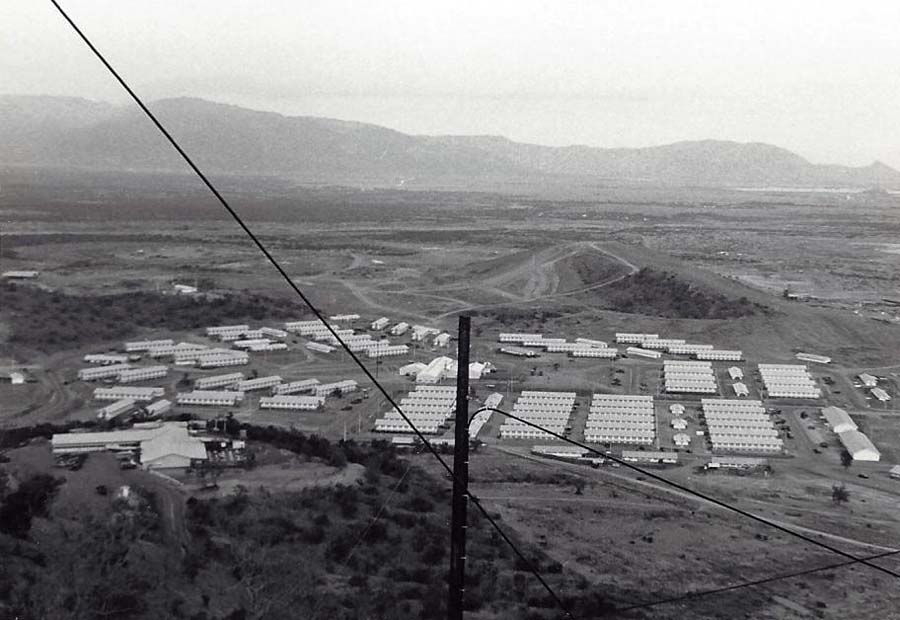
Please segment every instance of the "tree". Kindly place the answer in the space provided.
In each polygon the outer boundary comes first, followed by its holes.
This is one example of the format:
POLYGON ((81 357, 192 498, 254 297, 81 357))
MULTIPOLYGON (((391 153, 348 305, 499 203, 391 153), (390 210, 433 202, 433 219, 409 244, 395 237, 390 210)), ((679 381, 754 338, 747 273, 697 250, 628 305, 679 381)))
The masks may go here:
POLYGON ((853 457, 845 447, 840 454, 841 463, 845 470, 849 469, 853 462, 853 457))
POLYGON ((832 490, 832 498, 833 502, 838 503, 845 503, 849 501, 850 494, 849 490, 846 489, 845 485, 842 483, 838 485, 833 485, 832 490))

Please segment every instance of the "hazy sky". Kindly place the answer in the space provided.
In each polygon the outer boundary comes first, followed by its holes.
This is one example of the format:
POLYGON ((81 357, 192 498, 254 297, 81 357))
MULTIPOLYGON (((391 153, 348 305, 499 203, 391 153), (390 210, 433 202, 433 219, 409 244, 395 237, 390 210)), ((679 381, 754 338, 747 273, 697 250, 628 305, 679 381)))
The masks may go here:
MULTIPOLYGON (((682 140, 710 138, 768 142, 789 148, 817 163, 867 164, 878 158, 900 169, 900 1, 686 1, 590 0, 582 2, 381 0, 60 0, 66 9, 142 96, 153 97, 191 95, 290 114, 325 116, 376 123, 411 133, 501 134, 516 140, 556 145, 645 146, 682 140)), ((124 101, 121 91, 46 0, 0 0, 0 92, 73 95, 102 100, 124 101)))

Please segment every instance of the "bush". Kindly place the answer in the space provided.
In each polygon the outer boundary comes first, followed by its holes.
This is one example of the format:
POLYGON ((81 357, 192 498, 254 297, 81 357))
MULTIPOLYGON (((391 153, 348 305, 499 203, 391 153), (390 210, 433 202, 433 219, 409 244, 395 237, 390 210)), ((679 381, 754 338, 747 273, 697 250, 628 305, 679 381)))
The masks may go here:
POLYGON ((7 495, 0 509, 0 530, 7 533, 20 538, 25 538, 30 530, 33 518, 46 516, 49 504, 59 488, 65 481, 61 478, 56 478, 48 474, 37 474, 22 482, 16 491, 7 495))

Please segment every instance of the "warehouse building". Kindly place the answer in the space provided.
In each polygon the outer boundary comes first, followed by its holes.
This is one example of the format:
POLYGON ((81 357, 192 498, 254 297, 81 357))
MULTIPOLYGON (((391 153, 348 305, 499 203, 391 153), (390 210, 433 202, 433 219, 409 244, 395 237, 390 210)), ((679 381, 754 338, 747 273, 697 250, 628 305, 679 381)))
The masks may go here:
POLYGON ((271 388, 280 384, 283 382, 282 377, 275 375, 271 376, 268 376, 249 379, 239 382, 233 388, 240 392, 244 392, 271 388))
POLYGON ((416 382, 422 384, 435 384, 448 376, 450 368, 454 361, 450 358, 445 356, 439 356, 431 361, 427 366, 416 375, 416 382))
POLYGON ((874 375, 863 373, 858 375, 859 380, 865 387, 872 388, 877 387, 878 379, 874 375))
POLYGON ((249 330, 250 326, 247 324, 240 324, 236 325, 207 327, 205 330, 207 336, 218 336, 224 333, 241 333, 249 330))
POLYGON ((722 350, 712 349, 698 351, 694 354, 697 360, 726 361, 739 361, 743 359, 743 355, 741 350, 722 350))
POLYGON ((795 356, 797 360, 814 363, 827 364, 833 360, 829 357, 820 355, 798 352, 795 356))
POLYGON ((267 338, 252 338, 250 339, 242 339, 236 340, 232 342, 232 346, 238 349, 251 349, 255 345, 266 345, 272 342, 267 338))
POLYGON ((830 406, 822 409, 822 415, 832 431, 838 434, 852 430, 859 430, 856 424, 845 410, 834 406, 830 406))
POLYGON ((143 407, 149 417, 161 416, 167 413, 172 409, 173 403, 166 399, 161 399, 143 407))
POLYGON ((330 353, 334 351, 336 347, 315 342, 309 342, 305 344, 306 348, 312 351, 320 353, 330 353))
POLYGON ((298 321, 291 321, 283 323, 283 329, 291 333, 298 333, 301 335, 308 335, 312 332, 322 330, 328 332, 327 327, 322 322, 317 319, 312 320, 298 321))
POLYGON ((163 365, 152 366, 133 368, 124 370, 118 374, 118 383, 129 383, 161 378, 168 376, 168 367, 163 365))
POLYGON ((534 350, 517 347, 507 346, 509 347, 501 347, 498 352, 505 354, 520 357, 537 357, 538 353, 534 350))
POLYGON ((211 368, 235 366, 249 364, 249 354, 242 352, 234 352, 228 355, 222 354, 202 355, 197 358, 197 363, 200 368, 204 369, 211 368))
POLYGON ((380 317, 380 318, 372 322, 370 326, 371 330, 379 331, 385 329, 389 324, 391 320, 387 317, 380 317))
POLYGON ((576 348, 569 352, 569 357, 584 358, 616 359, 618 355, 618 348, 583 347, 576 348))
POLYGON ((400 375, 405 376, 411 376, 415 377, 416 375, 427 367, 427 365, 423 363, 419 362, 415 362, 402 366, 398 371, 400 375))
POLYGON ((83 358, 86 363, 98 365, 111 365, 126 364, 128 361, 128 355, 106 354, 88 354, 83 358))
MULTIPOLYGON (((469 380, 478 380, 482 378, 482 375, 490 372, 495 369, 491 363, 474 362, 469 363, 469 380)), ((458 375, 458 362, 455 360, 451 360, 447 367, 445 374, 445 378, 450 379, 456 379, 458 375)))
POLYGON ((400 336, 406 333, 409 328, 409 324, 405 322, 400 322, 392 327, 389 333, 394 336, 400 336))
POLYGON ((178 349, 173 354, 173 360, 176 365, 195 365, 200 357, 234 353, 231 349, 219 348, 212 348, 206 347, 195 349, 178 349))
POLYGON ((540 340, 543 338, 541 334, 513 333, 500 333, 498 337, 500 343, 517 343, 521 344, 527 340, 530 341, 540 340))
POLYGON ((642 342, 641 346, 646 349, 659 350, 664 351, 669 349, 669 347, 685 345, 686 341, 682 339, 647 339, 642 342))
POLYGON ((245 376, 242 372, 231 373, 206 377, 199 378, 194 381, 194 388, 200 390, 208 390, 219 387, 225 387, 233 385, 244 380, 245 376))
POLYGON ((337 391, 344 394, 356 391, 358 388, 358 383, 354 380, 343 380, 341 381, 318 385, 313 388, 314 395, 318 397, 327 397, 331 396, 337 391))
POLYGON ((632 357, 639 357, 651 359, 660 359, 662 356, 662 352, 657 350, 642 349, 637 347, 631 346, 626 349, 626 355, 632 357))
POLYGON ((887 402, 891 400, 891 396, 883 389, 879 387, 875 387, 870 390, 873 397, 882 402, 887 402))
POLYGON ((266 337, 278 339, 282 340, 288 337, 288 333, 285 331, 280 329, 269 327, 263 327, 258 330, 266 337))
POLYGON ((123 398, 112 403, 98 410, 97 417, 102 420, 112 420, 119 416, 131 411, 136 407, 136 402, 130 398, 123 398))
POLYGON ((526 347, 531 347, 546 348, 551 345, 556 345, 565 344, 566 340, 563 338, 546 338, 542 336, 534 339, 525 339, 520 344, 526 347))
POLYGON ((325 398, 311 396, 278 395, 270 397, 260 397, 260 408, 265 409, 306 410, 317 410, 324 402, 325 398))
POLYGON ((135 352, 148 351, 155 347, 160 347, 170 345, 174 345, 174 341, 171 339, 161 339, 159 340, 151 340, 127 342, 124 344, 126 352, 135 352))
POLYGON ((503 399, 503 395, 498 393, 492 393, 484 400, 483 409, 477 412, 471 419, 469 426, 469 436, 474 439, 483 427, 490 419, 494 412, 492 409, 498 409, 503 399))
POLYGON ((148 350, 148 355, 153 358, 173 356, 178 352, 202 351, 208 348, 204 345, 186 342, 182 342, 177 344, 169 344, 152 346, 148 350))
POLYGON ((616 342, 622 344, 641 344, 650 340, 660 339, 658 334, 628 333, 616 333, 615 338, 616 342))
POLYGON ((742 370, 738 366, 733 366, 728 369, 729 376, 732 381, 736 381, 743 380, 744 375, 742 370))
POLYGON ((858 430, 848 430, 837 434, 839 439, 855 461, 868 461, 875 462, 880 460, 880 453, 867 436, 858 430))
POLYGON ((33 279, 38 277, 40 271, 30 270, 10 270, 2 273, 2 277, 6 279, 33 279))
POLYGON ((165 393, 164 387, 145 387, 123 386, 117 386, 109 388, 96 388, 93 393, 93 399, 103 401, 114 401, 126 398, 130 398, 137 402, 149 402, 155 399, 163 397, 165 393))
POLYGON ((575 344, 581 344, 596 348, 605 348, 608 346, 606 342, 603 341, 579 337, 575 339, 575 344))
POLYGON ((411 339, 414 341, 421 341, 430 336, 435 336, 439 334, 441 330, 420 325, 413 325, 411 339))
POLYGON ((250 346, 250 352, 261 352, 284 351, 288 349, 288 344, 281 342, 272 342, 265 344, 256 344, 250 346))
POLYGON ((121 372, 128 370, 133 367, 129 364, 112 364, 103 366, 84 368, 79 370, 77 374, 78 379, 84 381, 93 381, 103 379, 118 377, 121 372))
POLYGON ((668 346, 667 349, 670 354, 681 355, 689 355, 696 354, 702 351, 714 350, 714 345, 684 343, 686 344, 677 344, 668 346))
POLYGON ((221 342, 232 342, 240 340, 253 339, 259 339, 265 336, 261 329, 252 329, 240 332, 225 332, 217 335, 221 342))
POLYGON ((393 356, 406 355, 409 351, 409 347, 406 345, 394 345, 378 343, 367 348, 366 351, 367 357, 372 358, 377 358, 393 356))
MULTIPOLYGON (((546 351, 551 353, 562 352, 570 352, 579 349, 589 349, 596 348, 582 343, 568 342, 543 341, 543 347, 546 351)), ((531 346, 530 344, 526 343, 525 346, 531 346)))
POLYGON ((678 460, 678 453, 674 452, 633 451, 622 451, 622 460, 629 462, 649 464, 677 464, 678 460))
POLYGON ((588 449, 566 444, 558 444, 554 445, 535 445, 531 447, 531 453, 539 456, 564 459, 580 459, 585 457, 592 452, 588 449))
POLYGON ((312 391, 312 390, 321 383, 318 379, 313 378, 275 385, 273 388, 273 394, 278 395, 286 395, 312 391))
POLYGON ((178 405, 201 406, 234 406, 242 400, 244 396, 243 392, 231 391, 195 390, 191 392, 178 394, 176 400, 178 405))
POLYGON ((68 433, 54 434, 51 439, 51 448, 54 455, 80 454, 105 451, 128 455, 139 455, 142 466, 147 469, 186 468, 207 458, 205 444, 202 438, 191 435, 186 422, 157 422, 153 423, 136 424, 131 429, 103 432, 68 433))
POLYGON ((361 318, 359 314, 340 314, 338 315, 333 315, 329 317, 329 320, 336 322, 350 322, 358 320, 361 318))
POLYGON ((205 444, 201 439, 189 435, 182 431, 171 431, 141 443, 140 456, 142 467, 149 470, 164 469, 186 469, 200 462, 207 460, 208 456, 205 444))
POLYGON ((745 470, 763 468, 767 466, 767 460, 763 458, 732 456, 717 456, 712 458, 706 466, 707 469, 716 469, 723 468, 745 470))

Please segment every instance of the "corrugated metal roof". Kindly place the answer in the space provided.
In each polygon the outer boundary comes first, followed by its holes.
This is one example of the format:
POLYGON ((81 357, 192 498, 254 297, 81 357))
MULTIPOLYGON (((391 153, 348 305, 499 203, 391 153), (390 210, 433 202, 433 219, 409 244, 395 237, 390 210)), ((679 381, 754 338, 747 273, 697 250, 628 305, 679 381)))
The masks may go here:
POLYGON ((838 434, 838 435, 848 452, 856 458, 859 453, 870 452, 879 457, 880 453, 868 437, 858 430, 849 430, 838 434))

